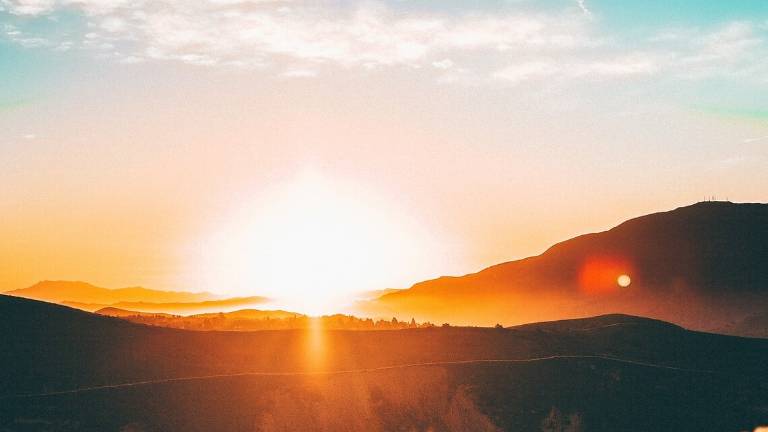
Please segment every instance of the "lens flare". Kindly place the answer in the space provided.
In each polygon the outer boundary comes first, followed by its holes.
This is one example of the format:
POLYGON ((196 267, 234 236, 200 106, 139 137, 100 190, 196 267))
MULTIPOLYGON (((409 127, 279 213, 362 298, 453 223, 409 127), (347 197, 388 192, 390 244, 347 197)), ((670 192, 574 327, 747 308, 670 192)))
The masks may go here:
POLYGON ((631 283, 631 277, 625 274, 621 274, 617 279, 617 283, 620 287, 624 288, 628 287, 631 283))
POLYGON ((621 256, 607 255, 597 255, 588 257, 583 263, 580 269, 578 277, 578 281, 580 289, 584 294, 591 295, 602 295, 616 293, 619 287, 627 287, 631 282, 628 274, 633 274, 633 267, 631 261, 621 256))

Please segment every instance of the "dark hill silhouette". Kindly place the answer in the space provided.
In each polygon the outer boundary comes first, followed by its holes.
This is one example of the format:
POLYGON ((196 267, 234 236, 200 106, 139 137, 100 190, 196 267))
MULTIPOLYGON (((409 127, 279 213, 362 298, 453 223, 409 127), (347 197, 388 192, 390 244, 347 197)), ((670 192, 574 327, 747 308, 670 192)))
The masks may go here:
POLYGON ((655 317, 700 329, 715 328, 730 320, 733 315, 745 316, 768 306, 768 204, 736 204, 728 202, 703 202, 691 206, 635 218, 604 232, 584 235, 556 244, 540 255, 496 265, 476 273, 458 277, 444 277, 415 284, 409 289, 385 295, 363 306, 369 312, 413 316, 425 320, 491 324, 498 321, 509 324, 619 312, 655 317), (622 273, 631 276, 631 286, 622 289, 615 281, 622 273))
POLYGON ((768 340, 740 338, 689 331, 660 321, 617 314, 577 320, 534 324, 510 329, 453 327, 391 331, 321 331, 197 332, 138 325, 53 304, 0 295, 0 365, 0 429, 7 430, 229 430, 339 430, 364 431, 409 430, 542 430, 543 426, 577 424, 583 430, 677 430, 682 431, 749 430, 768 421, 765 359, 768 354, 768 340))

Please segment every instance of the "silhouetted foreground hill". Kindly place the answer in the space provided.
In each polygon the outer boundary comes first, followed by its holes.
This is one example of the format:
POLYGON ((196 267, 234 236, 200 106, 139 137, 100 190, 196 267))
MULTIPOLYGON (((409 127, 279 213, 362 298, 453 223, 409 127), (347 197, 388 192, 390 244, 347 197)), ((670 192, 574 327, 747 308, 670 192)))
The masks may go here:
POLYGON ((699 329, 713 329, 768 308, 768 204, 736 204, 728 202, 704 202, 670 211, 638 217, 605 232, 584 235, 554 245, 541 255, 493 266, 479 272, 460 277, 444 277, 415 284, 409 289, 385 295, 375 302, 364 305, 367 311, 439 322, 492 324, 498 322, 509 324, 568 318, 618 312, 654 317, 699 329), (616 281, 623 274, 631 277, 631 284, 624 289, 616 281))
POLYGON ((367 431, 414 430, 456 431, 537 430, 639 431, 658 430, 693 431, 741 431, 768 423, 768 340, 739 338, 688 331, 668 323, 623 315, 611 315, 571 321, 535 324, 508 329, 476 328, 439 328, 392 331, 327 331, 195 332, 145 326, 45 303, 0 295, 0 364, 0 430, 21 431, 107 430, 188 431, 286 430, 367 431))

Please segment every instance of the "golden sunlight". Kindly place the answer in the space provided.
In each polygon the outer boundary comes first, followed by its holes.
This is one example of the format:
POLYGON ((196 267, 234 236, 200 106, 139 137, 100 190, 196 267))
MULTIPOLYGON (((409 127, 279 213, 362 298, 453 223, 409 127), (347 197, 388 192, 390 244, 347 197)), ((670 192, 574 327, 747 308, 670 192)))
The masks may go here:
POLYGON ((367 193, 313 174, 305 174, 298 179, 261 196, 256 205, 247 205, 217 233, 208 252, 206 276, 209 286, 225 286, 229 294, 243 295, 264 294, 274 300, 270 306, 311 314, 337 312, 349 303, 358 291, 387 287, 397 270, 410 268, 425 259, 421 251, 426 250, 426 236, 402 217, 400 212, 377 201, 367 193))
POLYGON ((325 338, 325 331, 322 322, 320 318, 315 317, 310 319, 309 327, 306 329, 305 336, 306 336, 305 349, 306 356, 305 361, 305 370, 310 371, 322 371, 326 365, 327 349, 327 344, 325 338))

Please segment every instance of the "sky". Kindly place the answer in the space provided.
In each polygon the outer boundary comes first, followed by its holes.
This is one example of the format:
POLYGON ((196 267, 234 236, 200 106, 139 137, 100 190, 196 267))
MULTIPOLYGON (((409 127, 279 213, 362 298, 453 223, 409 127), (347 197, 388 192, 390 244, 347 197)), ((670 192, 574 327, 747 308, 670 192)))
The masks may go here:
POLYGON ((552 244, 579 234, 607 229, 630 217, 691 204, 710 196, 742 202, 768 202, 768 2, 761 0, 719 1, 670 0, 326 1, 214 0, 196 2, 160 0, 0 0, 0 287, 13 290, 43 279, 77 279, 109 287, 140 285, 156 288, 284 297, 294 302, 363 290, 404 286, 441 275, 470 273, 496 263, 540 253, 552 244))

